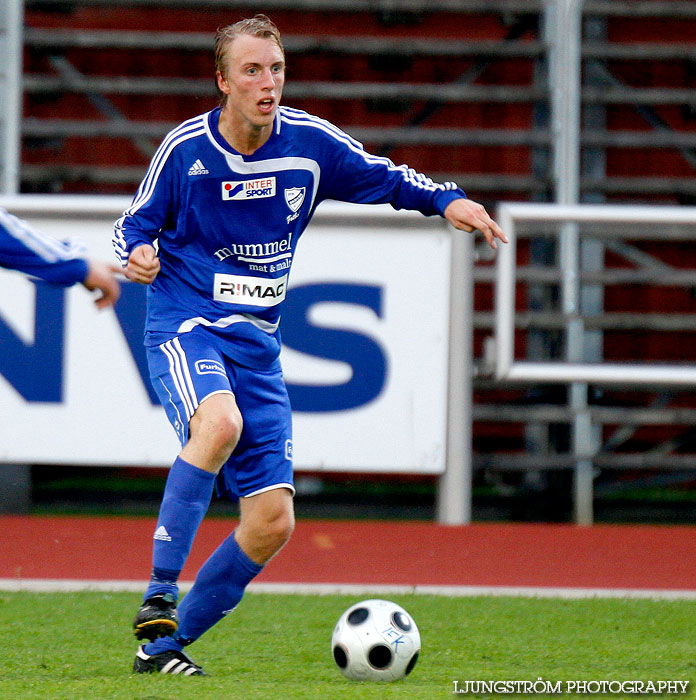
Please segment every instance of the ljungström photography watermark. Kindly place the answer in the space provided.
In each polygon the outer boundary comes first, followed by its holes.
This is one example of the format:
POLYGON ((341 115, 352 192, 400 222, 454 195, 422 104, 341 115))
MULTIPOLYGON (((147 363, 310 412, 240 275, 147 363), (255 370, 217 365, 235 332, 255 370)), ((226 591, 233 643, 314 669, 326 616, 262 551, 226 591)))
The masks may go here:
POLYGON ((520 680, 453 680, 453 694, 468 695, 495 694, 526 695, 546 695, 567 694, 590 695, 684 695, 689 691, 690 681, 674 680, 645 681, 641 680, 565 680, 553 681, 539 677, 536 681, 520 680))

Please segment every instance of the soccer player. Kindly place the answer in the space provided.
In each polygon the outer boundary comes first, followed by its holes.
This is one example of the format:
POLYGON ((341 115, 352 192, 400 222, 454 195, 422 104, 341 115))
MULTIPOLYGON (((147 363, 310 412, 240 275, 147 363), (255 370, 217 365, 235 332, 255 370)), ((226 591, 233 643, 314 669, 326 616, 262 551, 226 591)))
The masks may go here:
POLYGON ((115 224, 114 244, 129 279, 149 286, 145 341, 152 381, 183 446, 169 473, 154 534, 152 578, 134 622, 136 638, 150 640, 138 648, 133 671, 200 675, 204 672, 182 651, 237 606, 247 585, 288 539, 294 527, 293 499, 291 411, 279 364, 279 323, 297 243, 320 201, 330 199, 358 203, 389 203, 395 208, 441 215, 462 231, 480 230, 492 247, 507 238, 481 205, 472 201, 454 183, 438 184, 409 168, 367 153, 355 140, 329 122, 299 110, 280 106, 285 74, 284 52, 278 29, 265 15, 259 15, 218 30, 215 43, 216 79, 222 106, 186 121, 169 133, 157 150, 130 207, 115 224), (218 494, 239 499, 240 523, 200 569, 193 586, 177 610, 177 581, 216 485, 218 494))
POLYGON ((72 242, 63 242, 36 231, 26 222, 19 219, 0 207, 0 267, 17 270, 61 286, 70 286, 80 281, 88 290, 99 290, 102 294, 94 301, 99 309, 114 305, 120 296, 120 285, 113 274, 121 272, 121 268, 86 258, 82 247, 72 242))

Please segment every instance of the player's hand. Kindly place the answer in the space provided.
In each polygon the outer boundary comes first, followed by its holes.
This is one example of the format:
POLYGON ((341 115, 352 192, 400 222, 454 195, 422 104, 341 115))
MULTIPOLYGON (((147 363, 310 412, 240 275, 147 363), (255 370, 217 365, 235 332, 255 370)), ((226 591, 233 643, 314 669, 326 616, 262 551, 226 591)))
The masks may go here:
POLYGON ((157 275, 160 269, 160 262, 156 254, 154 247, 148 244, 143 244, 138 246, 131 252, 128 263, 124 271, 127 278, 135 282, 142 284, 149 284, 153 282, 157 275))
POLYGON ((451 202, 444 211, 444 216, 455 228, 469 232, 476 230, 481 231, 491 248, 497 248, 497 240, 507 243, 508 241, 504 233, 482 205, 472 200, 464 198, 460 198, 451 202))
POLYGON ((83 284, 89 291, 96 290, 101 291, 101 296, 95 299, 96 306, 101 309, 114 305, 120 296, 121 291, 119 283, 115 275, 123 272, 122 269, 114 265, 110 265, 96 260, 87 260, 88 272, 83 284))

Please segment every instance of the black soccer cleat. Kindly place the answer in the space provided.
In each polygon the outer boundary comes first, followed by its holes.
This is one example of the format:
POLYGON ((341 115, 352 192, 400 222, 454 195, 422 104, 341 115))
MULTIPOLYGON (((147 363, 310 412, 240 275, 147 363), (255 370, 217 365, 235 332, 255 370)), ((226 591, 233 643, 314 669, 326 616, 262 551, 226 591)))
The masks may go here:
POLYGON ((133 668, 133 673, 157 673, 189 676, 196 675, 203 676, 208 675, 195 662, 182 651, 168 651, 158 654, 148 655, 144 650, 144 645, 141 645, 138 650, 134 661, 133 668))
POLYGON ((134 620, 133 624, 135 637, 140 640, 145 639, 152 641, 159 637, 170 636, 174 634, 178 627, 178 616, 176 608, 176 599, 174 595, 169 594, 159 595, 148 598, 140 608, 134 620))

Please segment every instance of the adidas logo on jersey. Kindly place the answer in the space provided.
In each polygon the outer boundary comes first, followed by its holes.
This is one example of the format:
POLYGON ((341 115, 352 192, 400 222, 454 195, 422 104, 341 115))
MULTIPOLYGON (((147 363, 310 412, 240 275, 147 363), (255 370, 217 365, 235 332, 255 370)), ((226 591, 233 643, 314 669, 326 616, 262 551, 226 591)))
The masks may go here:
POLYGON ((157 529, 154 535, 154 540, 158 540, 171 542, 172 540, 171 536, 168 533, 165 527, 162 525, 157 528, 157 529))
POLYGON ((209 171, 204 165, 200 159, 197 159, 189 169, 188 176, 209 174, 209 171))

